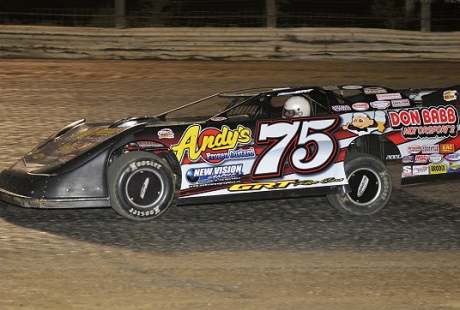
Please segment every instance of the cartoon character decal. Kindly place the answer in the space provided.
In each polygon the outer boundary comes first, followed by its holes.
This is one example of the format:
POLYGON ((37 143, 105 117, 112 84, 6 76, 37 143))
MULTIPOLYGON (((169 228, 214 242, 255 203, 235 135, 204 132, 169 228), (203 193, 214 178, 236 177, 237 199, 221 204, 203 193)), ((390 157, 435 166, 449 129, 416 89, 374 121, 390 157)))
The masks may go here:
POLYGON ((374 131, 383 132, 385 129, 386 117, 385 112, 381 111, 375 111, 373 117, 369 116, 369 113, 361 112, 356 112, 352 114, 351 124, 348 122, 342 126, 342 129, 347 130, 356 134, 361 135, 368 134, 374 131))

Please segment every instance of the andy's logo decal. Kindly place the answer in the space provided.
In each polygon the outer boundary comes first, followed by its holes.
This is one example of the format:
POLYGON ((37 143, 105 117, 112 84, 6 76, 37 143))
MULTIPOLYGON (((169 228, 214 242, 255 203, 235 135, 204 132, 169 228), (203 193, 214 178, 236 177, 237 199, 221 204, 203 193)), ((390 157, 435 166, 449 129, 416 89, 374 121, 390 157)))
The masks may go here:
POLYGON ((200 125, 195 124, 188 127, 182 136, 178 144, 172 146, 171 148, 175 153, 178 160, 181 163, 186 155, 192 161, 196 161, 201 158, 212 163, 218 163, 224 160, 232 157, 233 152, 239 156, 247 155, 251 157, 255 156, 253 148, 248 150, 244 149, 236 150, 237 146, 247 144, 251 142, 251 137, 252 131, 248 128, 240 125, 235 129, 231 129, 225 125, 220 129, 211 127, 202 130, 200 125))

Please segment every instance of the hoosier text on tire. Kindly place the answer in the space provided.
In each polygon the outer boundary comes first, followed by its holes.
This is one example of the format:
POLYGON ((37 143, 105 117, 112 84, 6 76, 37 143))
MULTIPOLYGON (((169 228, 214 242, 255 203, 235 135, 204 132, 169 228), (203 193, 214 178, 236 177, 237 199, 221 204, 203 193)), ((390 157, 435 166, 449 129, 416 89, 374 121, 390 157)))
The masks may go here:
POLYGON ((114 210, 126 218, 139 221, 143 221, 150 220, 157 217, 167 210, 171 205, 175 203, 177 198, 175 194, 174 183, 174 176, 168 164, 156 155, 150 153, 139 151, 126 154, 119 157, 108 168, 108 181, 111 205, 114 210))

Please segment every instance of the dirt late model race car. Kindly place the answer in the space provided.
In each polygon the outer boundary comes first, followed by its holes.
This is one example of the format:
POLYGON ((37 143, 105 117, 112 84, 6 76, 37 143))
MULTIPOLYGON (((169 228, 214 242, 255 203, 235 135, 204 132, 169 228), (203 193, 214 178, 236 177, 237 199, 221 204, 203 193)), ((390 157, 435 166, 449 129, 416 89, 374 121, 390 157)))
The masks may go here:
POLYGON ((86 123, 84 119, 73 123, 59 131, 0 174, 0 198, 9 203, 25 207, 44 208, 72 208, 111 207, 126 218, 141 221, 156 218, 174 204, 207 203, 315 195, 325 195, 333 207, 350 214, 367 215, 380 211, 388 202, 393 189, 406 184, 460 176, 460 157, 459 116, 457 108, 460 85, 442 89, 413 89, 395 90, 378 86, 345 85, 341 86, 265 88, 219 93, 152 117, 139 117, 123 119, 112 123, 86 123))

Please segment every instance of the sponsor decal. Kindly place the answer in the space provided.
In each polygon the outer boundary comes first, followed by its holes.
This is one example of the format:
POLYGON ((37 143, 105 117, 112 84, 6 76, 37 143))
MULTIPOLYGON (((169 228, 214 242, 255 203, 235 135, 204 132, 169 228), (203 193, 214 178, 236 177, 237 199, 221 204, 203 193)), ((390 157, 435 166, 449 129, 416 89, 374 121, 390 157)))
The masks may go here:
POLYGON ((443 161, 444 157, 442 154, 433 154, 429 155, 429 161, 433 163, 439 163, 443 161))
POLYGON ((137 144, 139 147, 143 149, 148 148, 154 148, 160 146, 161 146, 161 144, 151 141, 138 141, 137 144))
POLYGON ((402 175, 403 179, 404 177, 408 177, 412 176, 412 166, 403 166, 402 175))
POLYGON ((84 143, 83 141, 77 140, 63 145, 53 152, 53 154, 58 155, 56 156, 71 154, 83 149, 92 145, 92 142, 88 142, 84 143))
POLYGON ((325 90, 338 90, 339 88, 338 86, 334 85, 326 85, 321 87, 325 90))
POLYGON ((396 108, 403 107, 405 107, 410 106, 410 102, 409 99, 401 99, 399 100, 391 100, 391 105, 396 108))
POLYGON ((413 146, 409 146, 407 150, 409 154, 416 154, 421 153, 422 149, 422 147, 418 145, 411 145, 413 146))
POLYGON ((386 156, 386 160, 397 160, 402 158, 400 154, 389 154, 386 156))
POLYGON ((402 160, 403 163, 413 163, 415 158, 415 156, 413 155, 407 155, 409 156, 404 156, 402 160))
POLYGON ((83 141, 86 142, 100 142, 105 141, 108 137, 113 136, 123 131, 126 128, 114 128, 94 127, 96 128, 91 128, 71 135, 68 140, 76 140, 74 141, 80 140, 79 142, 83 141))
MULTIPOLYGON (((32 155, 32 157, 34 160, 38 160, 44 158, 45 156, 45 155, 42 151, 41 153, 37 153, 32 155)), ((75 156, 74 154, 73 156, 75 156)))
POLYGON ((277 94, 277 96, 292 95, 303 94, 311 92, 314 89, 308 89, 304 90, 300 90, 292 91, 281 92, 277 94))
POLYGON ((158 137, 161 139, 173 139, 174 137, 174 132, 169 128, 165 128, 158 131, 158 137))
POLYGON ((455 145, 453 144, 440 144, 440 153, 446 154, 451 153, 453 153, 455 150, 455 145))
POLYGON ((415 164, 425 164, 429 162, 429 156, 427 155, 416 155, 414 161, 415 164))
POLYGON ((363 86, 357 85, 346 85, 341 87, 343 88, 341 89, 351 90, 355 90, 363 88, 363 86))
POLYGON ((369 183, 369 178, 365 175, 362 176, 362 177, 356 193, 357 197, 361 197, 364 193, 369 183))
POLYGON ((329 177, 321 180, 293 180, 273 181, 267 182, 245 183, 241 183, 232 185, 228 190, 231 191, 251 191, 265 189, 284 189, 289 187, 306 186, 314 185, 319 184, 326 184, 339 182, 343 182, 345 180, 342 178, 329 177))
POLYGON ((460 172, 460 165, 457 163, 453 162, 449 162, 448 172, 460 172))
POLYGON ((213 184, 225 182, 233 181, 233 183, 240 179, 243 174, 243 164, 238 164, 236 165, 229 165, 210 167, 198 168, 194 168, 190 169, 186 172, 186 176, 187 180, 191 183, 196 183, 201 185, 206 184, 213 184))
POLYGON ((334 112, 347 112, 352 110, 350 106, 346 105, 334 105, 331 107, 334 112))
POLYGON ((430 174, 443 174, 448 172, 448 169, 446 164, 432 164, 428 166, 430 167, 429 168, 430 174))
POLYGON ((353 110, 358 111, 365 111, 369 109, 369 104, 364 102, 362 103, 354 103, 352 106, 353 110))
POLYGON ((387 93, 387 90, 381 87, 368 87, 364 88, 364 93, 367 94, 371 95, 372 94, 382 94, 387 93))
POLYGON ((449 91, 444 91, 443 95, 444 101, 452 101, 457 100, 457 91, 455 90, 447 90, 449 91))
POLYGON ((413 176, 422 175, 428 175, 430 173, 429 166, 427 165, 417 165, 412 167, 412 174, 413 176))
MULTIPOLYGON (((188 127, 185 131, 177 144, 171 146, 171 150, 175 153, 179 162, 182 162, 186 156, 193 162, 197 161, 201 158, 212 163, 218 163, 230 157, 229 151, 234 150, 238 152, 236 149, 238 145, 243 145, 251 143, 251 129, 240 125, 235 129, 231 129, 225 125, 220 128, 211 127, 203 129, 197 123, 188 127)), ((245 149, 240 149, 241 153, 245 153, 245 149)))
POLYGON ((460 154, 456 153, 450 153, 452 154, 445 155, 444 158, 449 161, 459 161, 460 159, 460 154))
POLYGON ((376 94, 377 99, 380 100, 387 100, 402 99, 402 97, 400 93, 388 93, 384 94, 376 94))
POLYGON ((428 154, 439 153, 439 145, 423 145, 422 148, 422 153, 424 154, 428 154))
POLYGON ((218 122, 227 120, 227 118, 222 116, 217 116, 219 117, 213 117, 209 120, 213 121, 218 122))
POLYGON ((204 159, 208 162, 214 163, 215 162, 220 162, 224 160, 231 159, 238 159, 251 158, 256 156, 256 153, 254 148, 252 147, 248 147, 250 148, 242 148, 231 150, 230 150, 223 152, 213 153, 209 152, 205 153, 205 155, 204 159))
POLYGON ((376 130, 382 133, 385 129, 386 120, 386 116, 385 112, 381 111, 375 111, 371 112, 354 112, 352 115, 351 123, 347 122, 342 127, 343 130, 347 130, 355 134, 360 135, 368 134, 376 130))
POLYGON ((389 107, 390 105, 390 101, 374 101, 369 104, 374 108, 379 109, 385 109, 389 107))
POLYGON ((457 137, 457 132, 458 116, 455 107, 448 105, 450 106, 442 106, 427 108, 402 110, 398 111, 388 111, 391 127, 394 129, 401 129, 402 136, 407 139, 414 139, 428 137, 457 137))

